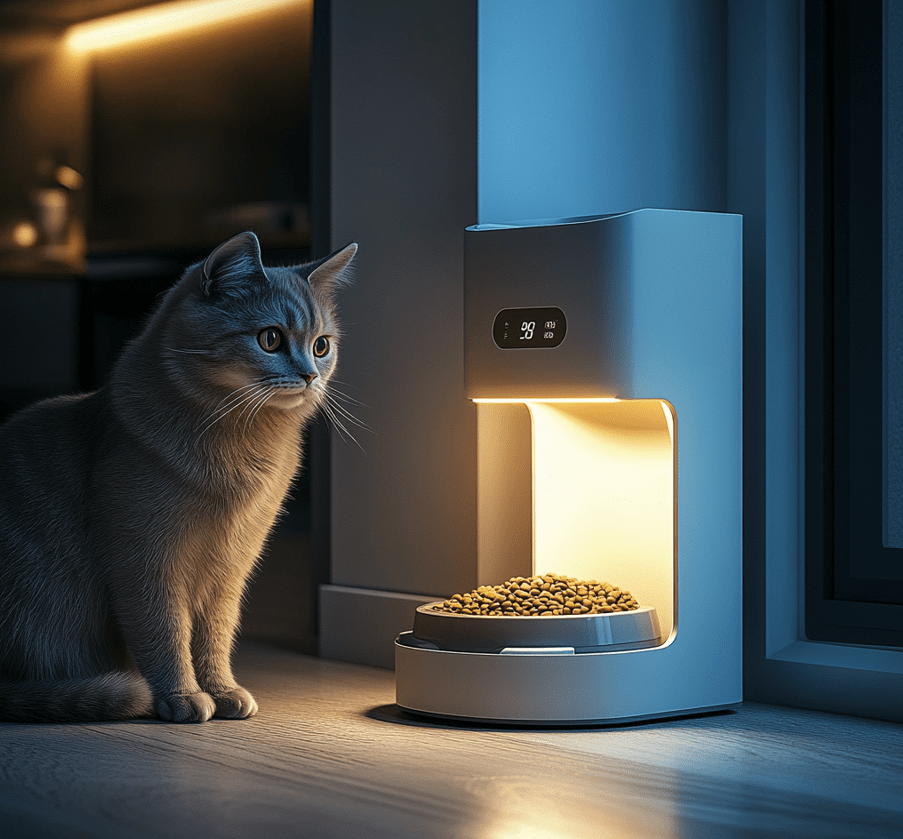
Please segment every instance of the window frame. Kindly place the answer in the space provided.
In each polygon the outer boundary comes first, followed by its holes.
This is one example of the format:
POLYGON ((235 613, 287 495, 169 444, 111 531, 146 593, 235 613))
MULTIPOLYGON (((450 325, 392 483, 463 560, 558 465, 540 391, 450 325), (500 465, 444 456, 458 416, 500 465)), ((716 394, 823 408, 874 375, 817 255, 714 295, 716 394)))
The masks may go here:
POLYGON ((804 158, 806 142, 802 109, 804 95, 805 2, 728 0, 728 87, 729 209, 744 214, 745 405, 744 690, 745 699, 903 722, 903 651, 807 640, 804 626, 805 542, 805 371, 803 365, 806 255, 803 248, 806 201, 804 158))
POLYGON ((903 648, 903 578, 894 579, 893 566, 903 567, 903 550, 883 546, 883 344, 880 326, 883 320, 883 129, 882 100, 883 54, 882 3, 852 4, 845 0, 806 4, 804 69, 805 187, 805 402, 807 414, 805 449, 806 636, 811 640, 903 648))

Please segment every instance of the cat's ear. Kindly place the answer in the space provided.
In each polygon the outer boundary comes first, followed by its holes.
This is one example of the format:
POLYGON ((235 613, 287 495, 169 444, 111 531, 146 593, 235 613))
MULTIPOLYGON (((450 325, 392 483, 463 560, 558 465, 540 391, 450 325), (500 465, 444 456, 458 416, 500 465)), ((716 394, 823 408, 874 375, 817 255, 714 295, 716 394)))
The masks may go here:
POLYGON ((247 285, 249 278, 265 278, 265 272, 262 264, 260 244, 255 234, 248 231, 236 235, 217 247, 204 261, 202 273, 202 288, 205 296, 209 296, 215 291, 227 291, 231 288, 247 285))
POLYGON ((352 243, 308 267, 309 272, 307 278, 311 287, 316 290, 321 290, 330 295, 335 292, 338 288, 351 282, 351 263, 358 249, 357 243, 352 243))

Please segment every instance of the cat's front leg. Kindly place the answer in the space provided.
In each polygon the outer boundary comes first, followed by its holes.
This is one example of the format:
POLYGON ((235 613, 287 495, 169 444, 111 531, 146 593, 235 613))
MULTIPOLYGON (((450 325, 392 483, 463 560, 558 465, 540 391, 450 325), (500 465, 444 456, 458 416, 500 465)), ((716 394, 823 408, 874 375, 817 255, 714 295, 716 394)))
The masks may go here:
POLYGON ((257 702, 251 694, 237 683, 231 669, 231 654, 240 614, 241 587, 234 583, 231 587, 221 583, 213 587, 199 607, 195 615, 192 648, 195 670, 199 685, 213 698, 216 706, 214 716, 222 718, 241 719, 252 716, 258 712, 257 702))
POLYGON ((144 587, 139 596, 129 596, 114 598, 120 626, 127 646, 137 667, 150 686, 155 710, 161 719, 176 722, 205 722, 216 713, 216 701, 199 686, 191 663, 191 615, 187 609, 179 605, 181 599, 165 586, 144 587))

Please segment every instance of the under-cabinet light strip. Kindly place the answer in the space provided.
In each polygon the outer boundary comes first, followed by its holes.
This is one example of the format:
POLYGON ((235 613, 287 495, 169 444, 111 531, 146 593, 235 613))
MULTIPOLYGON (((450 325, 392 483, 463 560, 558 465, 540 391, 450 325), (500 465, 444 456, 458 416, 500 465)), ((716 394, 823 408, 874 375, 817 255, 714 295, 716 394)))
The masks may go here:
POLYGON ((91 52, 174 34, 195 28, 200 28, 226 20, 249 16, 281 7, 298 6, 307 6, 311 0, 176 0, 105 17, 72 26, 66 33, 66 46, 74 52, 91 52))

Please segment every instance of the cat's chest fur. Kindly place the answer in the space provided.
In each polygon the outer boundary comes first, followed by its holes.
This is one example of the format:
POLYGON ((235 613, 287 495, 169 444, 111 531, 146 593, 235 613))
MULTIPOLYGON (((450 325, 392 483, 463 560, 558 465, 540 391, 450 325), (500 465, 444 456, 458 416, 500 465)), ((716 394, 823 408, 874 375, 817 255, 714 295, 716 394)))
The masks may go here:
POLYGON ((197 431, 182 433, 183 446, 161 445, 152 431, 160 425, 159 417, 148 425, 130 429, 126 423, 97 474, 99 514, 105 520, 109 515, 111 530, 128 515, 139 520, 146 531, 162 533, 171 528, 169 560, 174 566, 183 565, 188 576, 221 573, 229 569, 246 572, 254 564, 273 525, 300 464, 300 422, 284 416, 278 421, 262 420, 239 436, 228 425, 198 440, 197 431), (130 469, 125 473, 120 466, 128 458, 130 469))
POLYGON ((203 503, 196 503, 198 529, 204 545, 216 545, 220 556, 225 558, 255 556, 279 514, 293 479, 300 465, 300 447, 297 441, 298 429, 293 436, 263 430, 259 444, 238 454, 208 458, 205 464, 203 485, 195 485, 195 492, 201 494, 203 503))

